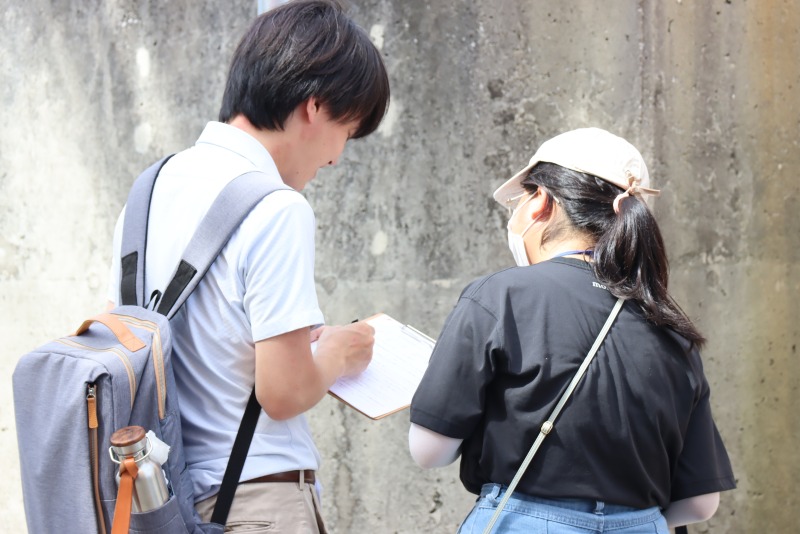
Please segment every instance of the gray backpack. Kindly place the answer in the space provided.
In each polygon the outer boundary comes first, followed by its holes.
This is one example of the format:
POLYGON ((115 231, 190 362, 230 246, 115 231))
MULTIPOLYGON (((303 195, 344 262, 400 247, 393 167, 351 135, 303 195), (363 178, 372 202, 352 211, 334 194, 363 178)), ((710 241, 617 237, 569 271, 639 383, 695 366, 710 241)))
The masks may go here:
POLYGON ((116 475, 119 469, 109 454, 109 438, 115 430, 135 424, 151 431, 171 448, 163 467, 169 486, 169 500, 158 509, 130 515, 130 532, 173 534, 222 533, 247 452, 261 410, 253 393, 246 409, 223 480, 211 522, 202 524, 195 510, 192 486, 184 457, 178 399, 171 363, 170 320, 200 281, 239 224, 260 200, 275 190, 289 188, 259 172, 245 173, 228 184, 218 196, 188 245, 170 283, 158 301, 156 311, 145 308, 144 282, 145 250, 149 204, 157 175, 167 157, 147 169, 134 183, 127 201, 121 256, 120 297, 121 306, 85 321, 73 335, 56 339, 21 357, 13 373, 13 390, 25 513, 30 533, 110 533, 117 494, 116 475))

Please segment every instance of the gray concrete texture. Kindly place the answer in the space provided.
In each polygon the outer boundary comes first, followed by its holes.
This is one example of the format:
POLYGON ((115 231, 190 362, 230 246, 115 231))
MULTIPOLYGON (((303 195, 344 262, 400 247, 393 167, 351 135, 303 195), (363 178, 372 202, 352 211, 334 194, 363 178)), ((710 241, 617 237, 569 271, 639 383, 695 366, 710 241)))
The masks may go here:
MULTIPOLYGON (((388 117, 376 135, 351 143, 338 167, 322 171, 306 193, 318 216, 318 292, 329 323, 343 323, 381 310, 436 336, 461 289, 472 278, 511 264, 505 236, 506 213, 489 199, 492 190, 525 163, 540 142, 562 131, 593 124, 616 132, 639 146, 663 195, 654 204, 671 256, 671 288, 676 298, 710 338, 705 358, 716 418, 734 464, 739 489, 723 494, 720 510, 710 522, 690 527, 694 533, 788 533, 797 531, 800 423, 792 404, 798 392, 798 302, 800 122, 800 4, 790 0, 616 1, 611 2, 354 0, 349 9, 383 51, 394 94, 388 117)), ((133 178, 151 161, 192 144, 207 121, 216 118, 229 57, 256 10, 256 2, 89 0, 67 2, 2 0, 0 43, 0 301, 1 305, 0 406, 0 514, 5 532, 25 532, 9 376, 19 356, 48 339, 65 334, 103 306, 113 224, 133 178)), ((324 511, 332 533, 453 532, 474 501, 459 483, 457 466, 424 472, 411 462, 406 446, 407 411, 375 422, 328 398, 309 414, 323 457, 324 511)))

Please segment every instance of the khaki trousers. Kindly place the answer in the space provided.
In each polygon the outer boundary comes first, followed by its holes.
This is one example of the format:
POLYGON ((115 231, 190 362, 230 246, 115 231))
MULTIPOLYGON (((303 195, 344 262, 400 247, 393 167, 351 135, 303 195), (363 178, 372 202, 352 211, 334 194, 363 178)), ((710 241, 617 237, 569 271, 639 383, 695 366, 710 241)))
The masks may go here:
MULTIPOLYGON (((287 482, 272 482, 268 483, 243 483, 238 485, 228 517, 225 532, 246 532, 250 534, 328 534, 322 518, 315 488, 312 484, 287 482)), ((216 495, 195 504, 196 509, 204 522, 210 521, 217 499, 216 495)))

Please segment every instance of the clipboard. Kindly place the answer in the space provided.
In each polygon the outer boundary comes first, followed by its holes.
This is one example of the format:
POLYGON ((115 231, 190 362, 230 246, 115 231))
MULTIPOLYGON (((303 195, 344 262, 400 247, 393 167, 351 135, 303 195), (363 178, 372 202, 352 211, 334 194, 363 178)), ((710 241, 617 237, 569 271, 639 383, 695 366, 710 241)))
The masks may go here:
POLYGON ((364 372, 352 377, 342 377, 331 386, 328 393, 345 404, 374 420, 378 420, 408 408, 427 367, 435 342, 432 338, 409 325, 406 325, 383 313, 379 313, 364 320, 375 329, 375 342, 372 361, 364 372))

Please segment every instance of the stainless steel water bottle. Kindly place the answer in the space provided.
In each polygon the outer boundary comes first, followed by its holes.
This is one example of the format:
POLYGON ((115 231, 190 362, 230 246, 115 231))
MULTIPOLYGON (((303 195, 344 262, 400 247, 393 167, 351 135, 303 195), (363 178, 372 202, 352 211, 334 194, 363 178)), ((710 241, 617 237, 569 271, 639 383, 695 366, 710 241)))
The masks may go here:
MULTIPOLYGON (((111 435, 109 451, 113 462, 119 464, 126 458, 134 458, 138 472, 134 481, 134 488, 132 498, 132 512, 144 512, 158 508, 168 501, 169 495, 166 479, 160 464, 152 459, 150 453, 154 449, 143 428, 139 426, 130 426, 119 429, 111 435)), ((120 482, 120 474, 117 470, 116 478, 118 486, 120 482)))

